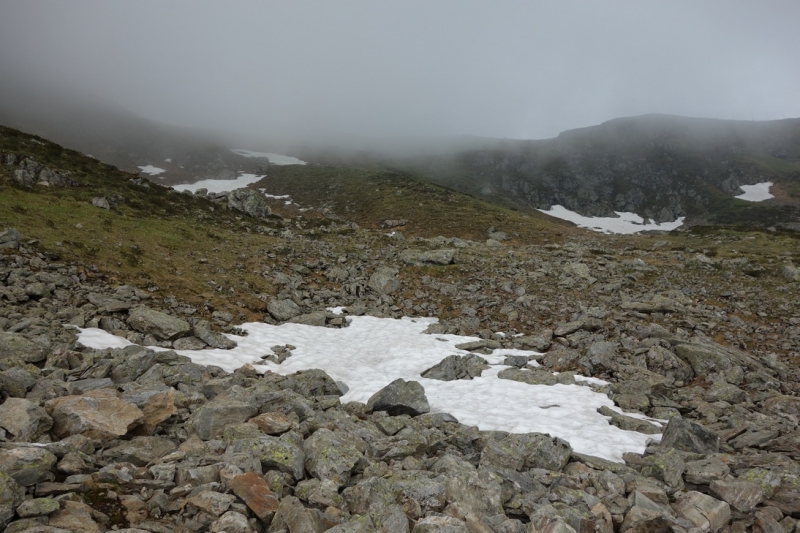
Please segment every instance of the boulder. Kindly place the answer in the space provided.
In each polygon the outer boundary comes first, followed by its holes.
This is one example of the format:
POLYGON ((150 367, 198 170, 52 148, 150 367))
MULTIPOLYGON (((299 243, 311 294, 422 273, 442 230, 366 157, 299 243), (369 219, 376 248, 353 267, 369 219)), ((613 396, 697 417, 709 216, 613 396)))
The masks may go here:
POLYGON ((714 346, 703 344, 679 344, 673 348, 676 354, 690 365, 696 375, 705 375, 730 369, 734 365, 729 354, 722 349, 714 346))
POLYGON ((710 454, 719 452, 720 439, 717 434, 697 423, 678 417, 672 417, 662 435, 661 444, 662 447, 671 447, 683 451, 704 454, 710 454))
POLYGON ((305 441, 303 448, 306 457, 305 462, 305 467, 308 472, 317 479, 334 481, 338 486, 345 486, 349 481, 351 472, 357 463, 364 458, 362 453, 346 440, 338 438, 334 432, 325 428, 321 428, 305 441))
POLYGON ((735 481, 715 480, 710 483, 709 488, 710 494, 726 502, 739 511, 747 513, 751 511, 765 499, 762 490, 757 484, 746 481, 735 481))
POLYGON ((18 505, 23 502, 25 495, 25 490, 6 472, 0 470, 0 528, 5 528, 13 518, 18 505))
POLYGON ((176 392, 174 388, 160 389, 129 392, 123 394, 123 399, 139 408, 143 413, 137 433, 145 435, 151 434, 160 423, 166 420, 175 413, 175 394, 176 392))
POLYGON ((302 314, 301 308, 294 302, 290 299, 272 299, 267 306, 267 310, 274 319, 280 321, 285 321, 302 314))
POLYGON ((453 355, 447 357, 436 365, 422 372, 421 376, 425 378, 446 381, 462 379, 470 380, 481 375, 482 371, 489 368, 487 361, 481 357, 475 354, 469 354, 465 356, 453 355))
POLYGON ((209 529, 210 533, 255 533, 249 522, 247 516, 236 511, 227 511, 218 519, 212 523, 209 529))
POLYGON ((21 486, 30 486, 43 481, 51 481, 55 478, 51 472, 57 461, 57 457, 45 448, 23 446, 0 450, 0 471, 9 475, 21 486))
POLYGON ((212 348, 217 349, 232 349, 238 346, 236 342, 223 335, 212 330, 209 323, 204 320, 196 320, 193 326, 193 334, 212 348))
POLYGON ((258 218, 266 218, 270 216, 272 212, 264 196, 258 190, 247 188, 240 188, 229 192, 228 197, 228 208, 238 210, 244 212, 251 216, 258 218))
POLYGON ((400 259, 407 264, 419 266, 428 265, 447 265, 455 263, 455 249, 438 249, 436 250, 423 251, 415 250, 404 250, 400 255, 400 259))
POLYGON ((398 275, 399 271, 397 269, 385 266, 378 266, 370 277, 368 282, 368 286, 377 293, 381 295, 391 294, 400 288, 401 284, 398 275))
POLYGON ((255 406, 233 399, 221 397, 206 403, 196 410, 189 419, 189 423, 199 438, 205 441, 219 436, 228 425, 244 422, 256 414, 259 410, 255 406))
POLYGON ((32 341, 17 333, 4 332, 0 332, 0 354, 5 357, 17 357, 28 363, 37 363, 46 360, 47 356, 47 351, 46 347, 32 341))
POLYGON ((134 329, 142 333, 152 335, 159 340, 171 341, 190 334, 192 330, 191 326, 186 321, 146 307, 138 307, 130 310, 128 321, 129 325, 134 329))
POLYGON ((367 406, 370 411, 384 411, 393 416, 404 414, 415 416, 429 412, 430 408, 424 389, 420 383, 415 381, 406 381, 400 378, 392 382, 374 394, 367 402, 367 406))
POLYGON ((7 248, 17 248, 19 244, 20 239, 20 235, 18 231, 14 228, 6 228, 0 231, 0 249, 7 248))
POLYGON ((270 523, 279 505, 279 497, 269 487, 264 478, 252 472, 236 476, 227 482, 228 486, 234 493, 238 497, 244 502, 259 519, 266 523, 270 523))
POLYGON ((796 282, 800 282, 800 267, 796 267, 792 265, 785 265, 782 270, 782 273, 785 279, 796 282))
POLYGON ((0 426, 13 436, 13 440, 19 442, 28 442, 35 441, 42 435, 48 432, 53 427, 53 420, 45 410, 27 399, 19 398, 8 398, 0 407, 0 426))
POLYGON ((704 494, 694 491, 689 491, 679 496, 677 501, 671 505, 676 515, 690 521, 693 525, 701 531, 711 533, 715 533, 723 528, 730 521, 731 515, 730 506, 726 503, 704 494))
POLYGON ((99 389, 88 392, 81 396, 67 396, 54 399, 46 402, 45 408, 53 420, 53 434, 59 438, 79 434, 92 439, 113 439, 125 435, 143 419, 143 412, 133 404, 122 399, 116 391, 109 389, 99 389))

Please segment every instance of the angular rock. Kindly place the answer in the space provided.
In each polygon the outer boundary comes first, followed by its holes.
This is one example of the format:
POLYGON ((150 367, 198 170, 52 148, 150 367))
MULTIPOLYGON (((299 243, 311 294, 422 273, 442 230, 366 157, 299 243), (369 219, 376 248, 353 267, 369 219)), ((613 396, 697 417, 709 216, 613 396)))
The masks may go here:
POLYGON ((694 491, 690 491, 679 496, 679 499, 671 506, 677 516, 687 519, 697 528, 704 532, 715 533, 721 529, 730 521, 731 515, 730 506, 726 503, 704 494, 694 491))
POLYGON ((411 265, 448 265, 455 262, 455 249, 439 249, 437 250, 424 251, 404 250, 400 255, 400 259, 404 262, 411 265))
POLYGON ((412 530, 412 533, 470 533, 466 523, 453 517, 441 515, 443 516, 432 516, 424 518, 418 521, 412 530))
POLYGON ((715 480, 710 483, 709 488, 710 494, 726 502, 736 509, 742 512, 749 512, 764 500, 764 496, 762 490, 757 484, 746 481, 733 481, 715 480))
POLYGON ((424 389, 420 383, 415 381, 406 381, 402 379, 397 379, 374 394, 367 402, 367 406, 370 411, 386 411, 389 415, 394 416, 405 414, 416 416, 430 411, 430 406, 425 395, 424 389))
POLYGON ((268 531, 274 533, 283 530, 287 530, 291 533, 320 533, 325 530, 325 526, 320 519, 319 515, 312 509, 306 509, 298 499, 289 495, 282 500, 275 515, 268 531))
POLYGON ((166 420, 175 413, 175 396, 176 392, 174 388, 169 388, 165 390, 148 390, 135 392, 131 392, 123 394, 123 399, 137 406, 143 413, 139 428, 135 432, 145 435, 151 434, 160 423, 166 420))
POLYGON ((223 335, 212 330, 210 325, 207 321, 199 320, 193 324, 193 334, 212 348, 217 349, 232 349, 238 346, 236 342, 223 335))
POLYGON ((47 351, 45 347, 30 340, 18 333, 4 332, 0 332, 0 355, 7 357, 18 357, 28 363, 37 363, 43 361, 47 358, 47 351))
POLYGON ((717 347, 703 344, 680 344, 674 347, 675 354, 690 365, 696 375, 706 375, 712 373, 730 369, 734 364, 731 360, 730 356, 723 350, 717 347))
POLYGON ((285 380, 281 383, 281 388, 291 390, 307 398, 311 398, 317 396, 327 396, 332 395, 341 396, 342 392, 337 384, 327 373, 322 370, 316 369, 310 369, 296 372, 287 376, 285 380))
POLYGON ((68 396, 54 399, 46 402, 45 408, 54 421, 53 432, 57 437, 62 438, 72 435, 80 434, 91 439, 112 439, 125 435, 142 420, 143 414, 141 410, 133 404, 125 401, 119 397, 118 393, 110 389, 98 389, 81 396, 68 396))
POLYGON ((244 422, 256 414, 258 410, 255 406, 239 401, 228 398, 218 398, 203 405, 194 412, 190 418, 189 424, 201 440, 209 440, 222 434, 227 425, 244 422))
POLYGON ((728 465, 722 461, 716 458, 710 458, 686 463, 684 478, 686 482, 699 485, 707 485, 714 481, 723 479, 730 473, 730 469, 728 465))
POLYGON ((124 442, 117 446, 108 449, 102 452, 102 458, 116 462, 126 462, 131 463, 137 466, 144 466, 174 451, 176 447, 174 443, 165 437, 155 436, 140 436, 124 442))
POLYGON ((800 398, 792 396, 780 395, 770 397, 770 398, 763 402, 763 406, 762 407, 764 411, 771 414, 792 417, 800 417, 800 398))
POLYGON ((398 275, 399 271, 397 269, 385 266, 379 266, 370 277, 368 282, 368 286, 377 293, 381 295, 391 294, 400 288, 401 284, 398 275))
POLYGON ((35 441, 42 435, 50 431, 53 425, 53 420, 44 409, 30 401, 22 398, 7 398, 5 402, 0 405, 0 426, 13 436, 13 440, 17 442, 30 442, 35 441))
POLYGON ((93 518, 93 509, 89 506, 81 502, 76 501, 64 500, 61 509, 49 515, 49 525, 52 527, 62 528, 74 533, 101 533, 101 528, 93 518))
POLYGON ((477 471, 468 471, 456 473, 448 477, 445 492, 445 496, 448 503, 455 503, 464 511, 480 516, 492 516, 503 512, 502 489, 498 478, 486 470, 481 469, 477 471))
POLYGON ((212 523, 209 529, 210 533, 253 533, 254 531, 245 515, 235 511, 227 511, 218 519, 212 523))
POLYGON ((279 505, 279 497, 269 487, 265 480, 260 476, 251 472, 246 474, 238 475, 231 479, 228 483, 229 488, 249 507, 258 518, 266 523, 270 523, 279 505))
POLYGON ((260 431, 268 435, 279 435, 295 427, 296 422, 289 417, 280 413, 268 412, 256 416, 248 420, 247 423, 256 425, 260 431))
POLYGON ((293 301, 289 299, 272 299, 267 306, 267 310, 273 318, 279 321, 285 321, 302 314, 301 308, 293 301))
POLYGON ((637 532, 664 532, 671 531, 671 526, 674 522, 674 517, 671 511, 668 507, 658 504, 640 492, 634 491, 628 498, 629 506, 619 530, 622 533, 629 530, 637 532))
POLYGON ((172 341, 176 339, 191 334, 192 328, 186 321, 146 307, 138 307, 130 310, 128 318, 129 325, 134 329, 142 333, 152 335, 157 339, 167 341, 172 341))
POLYGON ((18 505, 23 502, 25 494, 25 490, 10 476, 4 471, 0 470, 0 528, 5 528, 13 518, 18 505))
POLYGON ((465 356, 453 355, 448 356, 439 363, 421 373, 421 376, 426 378, 447 381, 462 379, 470 380, 481 375, 482 371, 489 368, 487 361, 481 357, 475 354, 469 354, 465 356))
POLYGON ((0 471, 7 473, 21 486, 30 486, 42 481, 51 481, 55 478, 51 472, 57 461, 56 456, 43 448, 22 446, 14 448, 0 450, 0 471))
POLYGON ((304 442, 305 464, 306 470, 313 476, 321 480, 329 480, 334 482, 339 486, 347 485, 352 471, 355 466, 363 457, 362 453, 346 441, 339 438, 333 431, 323 428, 318 430, 304 442))
POLYGON ((717 434, 694 422, 678 417, 672 417, 662 435, 661 444, 662 447, 672 447, 682 451, 706 454, 716 453, 719 451, 720 439, 717 434))
POLYGON ((17 248, 19 244, 20 239, 20 235, 18 231, 14 228, 6 228, 0 231, 0 249, 7 248, 17 248))
POLYGON ((60 505, 58 501, 51 498, 35 498, 30 500, 25 501, 17 507, 17 515, 21 518, 27 518, 35 516, 40 516, 47 515, 60 509, 60 505))
POLYGON ((247 188, 241 188, 228 192, 228 208, 242 211, 253 217, 260 218, 266 218, 270 216, 272 212, 263 195, 258 190, 247 188))
POLYGON ((154 365, 158 359, 155 351, 138 346, 129 346, 122 349, 121 358, 111 371, 111 377, 114 382, 118 384, 131 382, 136 380, 154 365))
POLYGON ((235 496, 212 491, 205 491, 186 499, 188 503, 214 516, 220 516, 228 509, 235 500, 235 496))

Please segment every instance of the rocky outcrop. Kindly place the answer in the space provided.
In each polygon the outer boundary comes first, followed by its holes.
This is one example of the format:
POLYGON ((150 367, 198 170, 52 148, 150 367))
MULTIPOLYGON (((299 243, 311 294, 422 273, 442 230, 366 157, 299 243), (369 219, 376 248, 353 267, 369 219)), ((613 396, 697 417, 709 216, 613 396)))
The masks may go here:
POLYGON ((271 215, 272 212, 263 195, 258 190, 247 188, 241 188, 229 192, 227 196, 228 207, 237 210, 244 212, 251 216, 258 218, 265 218, 271 215))

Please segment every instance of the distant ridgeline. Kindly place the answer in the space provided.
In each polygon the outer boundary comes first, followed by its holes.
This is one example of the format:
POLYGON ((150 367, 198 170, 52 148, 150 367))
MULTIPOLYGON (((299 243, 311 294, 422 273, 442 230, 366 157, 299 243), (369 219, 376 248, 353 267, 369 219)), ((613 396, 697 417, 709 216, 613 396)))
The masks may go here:
POLYGON ((407 159, 402 162, 431 181, 508 204, 546 210, 558 205, 586 216, 614 216, 614 212, 632 212, 657 222, 671 222, 683 216, 688 224, 734 225, 800 229, 800 119, 760 122, 731 121, 689 118, 664 115, 647 115, 636 117, 615 119, 596 126, 567 131, 553 139, 533 141, 486 140, 482 146, 417 160, 407 159), (745 191, 739 187, 766 183, 772 182, 768 192, 775 197, 764 202, 735 199, 745 191))

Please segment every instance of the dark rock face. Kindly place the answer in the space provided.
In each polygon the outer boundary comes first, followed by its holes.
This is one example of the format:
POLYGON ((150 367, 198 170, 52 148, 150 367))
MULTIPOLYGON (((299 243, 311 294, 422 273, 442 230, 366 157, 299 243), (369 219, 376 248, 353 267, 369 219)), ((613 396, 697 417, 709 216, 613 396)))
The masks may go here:
POLYGON ((451 355, 446 358, 436 365, 425 371, 421 375, 426 378, 446 381, 450 381, 460 379, 472 379, 481 375, 482 371, 489 367, 485 359, 475 354, 470 354, 465 356, 451 355))
POLYGON ((430 411, 430 406, 425 395, 424 389, 421 384, 415 381, 406 381, 402 379, 397 379, 373 395, 369 400, 367 404, 368 409, 372 411, 385 411, 393 416, 406 414, 414 416, 426 413, 430 411))
POLYGON ((239 210, 257 218, 265 218, 271 215, 272 212, 263 195, 257 190, 246 188, 241 188, 230 192, 228 195, 228 204, 229 208, 239 210))
POLYGON ((706 454, 711 453, 717 453, 719 450, 720 440, 719 436, 715 433, 694 422, 682 418, 674 417, 669 422, 662 435, 661 445, 665 447, 671 447, 682 451, 706 454))

